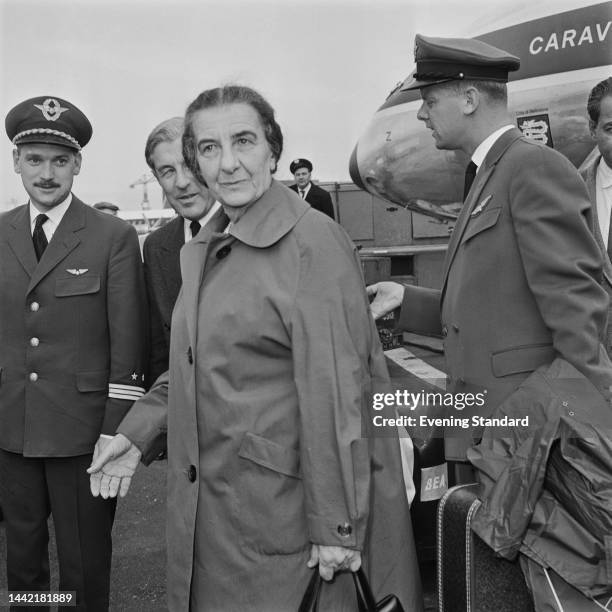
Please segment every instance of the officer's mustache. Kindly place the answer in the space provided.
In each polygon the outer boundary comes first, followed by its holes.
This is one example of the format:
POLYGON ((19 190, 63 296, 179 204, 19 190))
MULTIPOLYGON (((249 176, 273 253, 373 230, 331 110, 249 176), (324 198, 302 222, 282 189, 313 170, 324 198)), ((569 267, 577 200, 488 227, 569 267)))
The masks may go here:
POLYGON ((44 188, 58 188, 61 186, 60 185, 52 181, 50 182, 40 182, 33 184, 37 187, 44 188))

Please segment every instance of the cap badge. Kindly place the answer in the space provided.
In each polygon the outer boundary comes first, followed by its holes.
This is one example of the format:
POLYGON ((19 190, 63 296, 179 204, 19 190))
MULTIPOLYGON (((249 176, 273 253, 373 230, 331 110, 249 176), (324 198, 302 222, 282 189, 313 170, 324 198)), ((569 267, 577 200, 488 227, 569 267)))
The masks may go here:
POLYGON ((42 113, 46 120, 51 121, 56 121, 60 117, 62 113, 67 111, 70 109, 61 107, 61 104, 57 100, 52 98, 49 98, 44 101, 42 105, 35 104, 34 106, 39 109, 42 113))

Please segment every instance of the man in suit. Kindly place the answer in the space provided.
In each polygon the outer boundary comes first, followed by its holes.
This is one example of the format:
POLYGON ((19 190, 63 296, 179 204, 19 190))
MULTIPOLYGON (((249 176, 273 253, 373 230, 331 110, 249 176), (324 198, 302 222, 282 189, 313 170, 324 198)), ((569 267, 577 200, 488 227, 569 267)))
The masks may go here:
POLYGON ((128 223, 87 206, 71 193, 72 184, 81 167, 81 149, 90 139, 93 130, 86 116, 74 104, 56 97, 42 96, 19 103, 6 116, 6 132, 15 147, 13 153, 14 169, 21 177, 30 202, 0 215, 0 446, 0 503, 4 511, 7 547, 7 579, 9 591, 48 591, 50 587, 47 518, 53 516, 59 563, 59 590, 77 592, 75 610, 100 611, 108 610, 111 560, 111 532, 116 504, 91 496, 86 468, 95 454, 99 453, 135 399, 143 395, 144 286, 137 234, 128 223))
POLYGON ((148 137, 145 148, 145 158, 164 193, 165 198, 179 216, 151 234, 145 240, 143 250, 145 277, 149 305, 150 347, 145 387, 149 388, 159 375, 168 369, 169 359, 169 343, 172 312, 181 286, 180 251, 183 245, 194 237, 220 207, 206 187, 194 177, 184 162, 182 150, 183 118, 177 117, 165 121, 154 128, 148 137))
MULTIPOLYGON (((600 249, 604 262, 604 274, 603 285, 611 299, 612 297, 612 237, 610 220, 612 211, 612 76, 595 85, 590 93, 587 104, 590 131, 597 148, 597 154, 588 157, 580 172, 587 185, 592 204, 591 229, 600 249)), ((609 355, 612 354, 612 301, 608 314, 608 322, 606 338, 606 347, 609 355)))
POLYGON ((333 204, 329 192, 315 185, 311 181, 311 175, 313 167, 311 162, 306 159, 300 158, 291 162, 290 167, 290 171, 294 176, 297 183, 289 187, 296 192, 311 205, 311 207, 329 216, 330 218, 335 219, 333 204))
MULTIPOLYGON (((506 85, 509 71, 519 69, 519 59, 478 40, 433 38, 417 35, 415 52, 417 71, 403 86, 404 91, 419 88, 423 102, 416 116, 431 130, 438 149, 462 151, 471 161, 466 174, 466 200, 448 245, 442 290, 383 282, 370 286, 372 314, 377 318, 401 305, 399 327, 420 333, 441 335, 444 339, 449 392, 478 394, 484 404, 459 411, 451 407, 449 417, 486 417, 536 369, 560 355, 582 372, 609 401, 611 395, 612 365, 601 343, 608 305, 607 295, 599 283, 602 273, 601 255, 586 223, 591 204, 583 182, 569 160, 553 150, 523 137, 508 115, 506 85)), ((448 427, 445 431, 445 455, 453 464, 455 482, 472 481, 475 475, 466 461, 466 451, 480 435, 481 427, 466 429, 448 427)))

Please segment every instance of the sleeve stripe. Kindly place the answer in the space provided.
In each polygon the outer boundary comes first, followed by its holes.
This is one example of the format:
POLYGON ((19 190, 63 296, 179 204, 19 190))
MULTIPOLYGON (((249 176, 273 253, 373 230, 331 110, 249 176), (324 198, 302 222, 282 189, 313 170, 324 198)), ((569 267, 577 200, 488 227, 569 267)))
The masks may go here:
POLYGON ((143 396, 141 394, 140 396, 134 395, 130 395, 118 393, 109 392, 108 397, 110 398, 127 400, 134 401, 143 396))
POLYGON ((131 395, 137 397, 141 397, 144 393, 144 391, 135 389, 136 390, 127 390, 121 389, 109 388, 109 394, 111 393, 127 395, 131 395))
POLYGON ((128 385, 113 383, 109 383, 109 390, 112 391, 137 391, 143 394, 145 390, 144 388, 139 386, 133 385, 128 385))

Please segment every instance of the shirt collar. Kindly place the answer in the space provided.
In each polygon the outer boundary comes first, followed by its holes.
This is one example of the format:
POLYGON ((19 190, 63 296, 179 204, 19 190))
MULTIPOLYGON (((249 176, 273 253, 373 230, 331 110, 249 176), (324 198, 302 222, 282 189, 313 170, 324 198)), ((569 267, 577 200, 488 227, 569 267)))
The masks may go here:
MULTIPOLYGON (((72 202, 73 197, 71 192, 63 201, 52 208, 44 212, 52 223, 57 227, 72 202)), ((29 207, 31 228, 34 228, 36 217, 40 214, 44 214, 36 208, 34 206, 30 200, 29 207)))
POLYGON ((255 202, 251 205, 237 222, 231 224, 227 232, 238 240, 250 246, 257 248, 266 248, 277 242, 295 226, 299 220, 311 207, 293 191, 273 179, 270 188, 255 202))
POLYGON ((472 155, 471 160, 479 167, 481 166, 487 154, 500 136, 507 131, 515 127, 511 124, 507 124, 492 133, 480 143, 472 155))
POLYGON ((612 186, 612 168, 610 168, 602 157, 598 165, 596 178, 597 182, 602 188, 608 188, 612 186))
MULTIPOLYGON (((200 223, 200 227, 204 227, 218 210, 221 206, 220 202, 215 201, 209 211, 201 218, 196 220, 200 223)), ((188 219, 184 217, 184 223, 185 237, 187 242, 191 237, 191 228, 190 226, 193 220, 188 219)))

